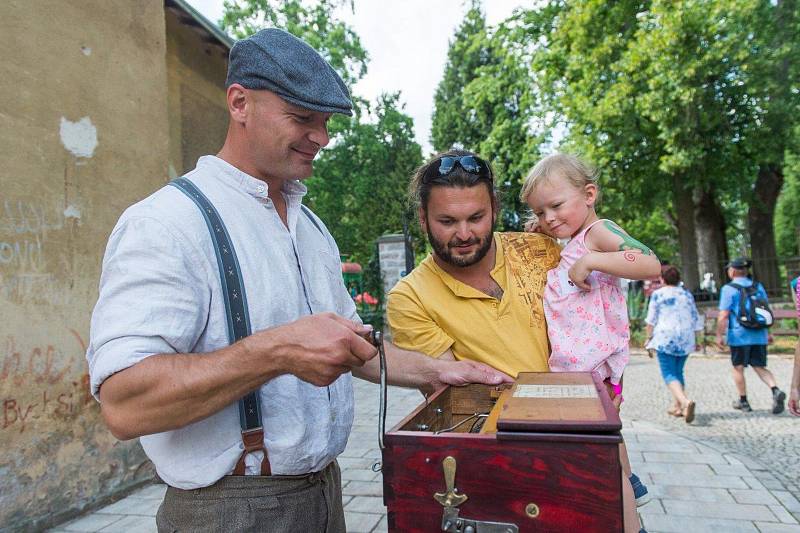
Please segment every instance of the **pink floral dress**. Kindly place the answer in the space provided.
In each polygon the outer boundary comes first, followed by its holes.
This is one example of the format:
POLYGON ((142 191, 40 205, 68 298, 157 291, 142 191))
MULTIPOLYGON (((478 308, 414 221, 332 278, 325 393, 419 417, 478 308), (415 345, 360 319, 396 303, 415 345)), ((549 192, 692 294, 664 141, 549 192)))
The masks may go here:
POLYGON ((601 272, 593 271, 587 280, 592 288, 588 291, 581 290, 569 280, 568 269, 580 258, 589 252, 584 243, 586 233, 598 220, 570 240, 562 251, 559 265, 548 273, 544 296, 544 308, 551 347, 549 366, 552 371, 597 371, 603 380, 607 379, 614 385, 618 384, 629 358, 629 328, 626 301, 621 289, 619 278, 601 272))

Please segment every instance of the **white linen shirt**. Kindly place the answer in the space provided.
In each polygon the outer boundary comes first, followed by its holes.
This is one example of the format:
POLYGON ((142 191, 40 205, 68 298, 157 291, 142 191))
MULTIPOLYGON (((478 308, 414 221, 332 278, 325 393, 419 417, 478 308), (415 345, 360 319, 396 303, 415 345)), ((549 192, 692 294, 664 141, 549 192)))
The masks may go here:
MULTIPOLYGON (((98 398, 98 389, 106 378, 156 353, 208 353, 229 345, 226 316, 216 257, 206 223, 197 205, 176 187, 166 186, 125 211, 110 236, 104 258, 98 299, 91 321, 90 343, 87 351, 92 393, 98 398)), ((187 176, 215 205, 230 234, 242 273, 253 332, 294 321, 304 315, 331 311, 360 323, 355 307, 342 281, 340 259, 335 241, 318 218, 319 229, 299 207, 307 188, 298 181, 289 181, 282 191, 287 202, 288 228, 283 224, 267 194, 267 185, 214 156, 204 156, 187 176)), ((353 420, 353 393, 350 373, 343 374, 330 387, 317 387, 287 373, 265 383, 259 389, 266 446, 273 475, 297 475, 321 470, 344 450, 353 420)), ((208 486, 232 471, 243 449, 237 403, 233 404, 205 419, 176 430, 140 437, 141 444, 160 476, 168 484, 185 490, 208 486)), ((261 452, 246 456, 246 474, 259 474, 261 452)))

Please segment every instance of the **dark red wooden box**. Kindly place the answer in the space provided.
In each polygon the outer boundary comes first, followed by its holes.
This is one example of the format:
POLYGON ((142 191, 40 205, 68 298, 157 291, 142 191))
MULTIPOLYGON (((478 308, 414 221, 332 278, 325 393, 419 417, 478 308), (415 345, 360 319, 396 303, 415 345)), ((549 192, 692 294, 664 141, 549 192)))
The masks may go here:
POLYGON ((590 373, 531 373, 520 375, 513 388, 502 392, 490 386, 478 385, 445 388, 433 395, 385 435, 383 457, 384 501, 388 509, 389 532, 424 532, 447 531, 480 533, 505 532, 622 532, 621 470, 619 461, 620 421, 600 379, 590 373), (475 413, 490 413, 479 432, 474 432, 478 423, 475 413), (445 464, 455 479, 449 495, 445 464), (439 432, 460 423, 459 427, 449 432, 439 432))

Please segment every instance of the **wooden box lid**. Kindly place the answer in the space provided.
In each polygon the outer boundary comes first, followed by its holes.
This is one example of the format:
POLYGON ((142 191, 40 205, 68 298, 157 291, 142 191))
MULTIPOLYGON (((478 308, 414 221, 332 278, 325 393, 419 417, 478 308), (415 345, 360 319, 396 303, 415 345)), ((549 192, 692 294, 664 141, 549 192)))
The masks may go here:
POLYGON ((501 432, 557 432, 561 433, 590 432, 607 433, 618 432, 622 426, 618 413, 607 393, 605 385, 597 374, 586 372, 545 372, 541 373, 521 373, 511 390, 501 398, 495 408, 499 410, 497 421, 497 429, 501 432))

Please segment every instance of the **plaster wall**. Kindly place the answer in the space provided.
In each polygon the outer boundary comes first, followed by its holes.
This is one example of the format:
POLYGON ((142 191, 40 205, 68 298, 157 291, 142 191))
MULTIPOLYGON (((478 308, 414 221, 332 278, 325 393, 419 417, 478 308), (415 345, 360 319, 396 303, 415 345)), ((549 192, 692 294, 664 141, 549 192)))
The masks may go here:
POLYGON ((171 177, 176 177, 194 168, 199 157, 208 154, 216 154, 222 146, 227 132, 228 114, 226 102, 225 83, 227 68, 228 50, 220 45, 210 42, 192 26, 181 23, 175 13, 168 9, 166 13, 167 70, 169 121, 169 171, 171 177))
POLYGON ((91 311, 95 302, 102 256, 108 236, 122 210, 165 183, 168 173, 169 147, 164 3, 159 0, 73 0, 36 2, 7 0, 0 5, 0 49, 4 53, 0 69, 0 245, 0 529, 41 529, 153 474, 137 442, 117 442, 100 420, 98 405, 88 393, 85 353, 91 311))

